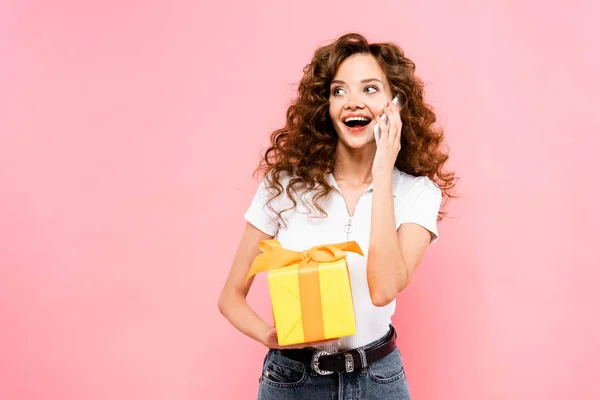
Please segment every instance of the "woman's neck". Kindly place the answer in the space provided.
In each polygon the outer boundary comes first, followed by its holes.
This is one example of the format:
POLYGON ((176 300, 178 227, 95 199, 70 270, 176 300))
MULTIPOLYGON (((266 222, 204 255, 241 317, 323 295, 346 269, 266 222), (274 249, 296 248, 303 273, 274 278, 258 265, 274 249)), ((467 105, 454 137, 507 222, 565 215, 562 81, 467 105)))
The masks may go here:
POLYGON ((342 183, 342 185, 347 186, 358 187, 371 184, 372 180, 372 175, 371 170, 376 148, 375 146, 366 146, 360 149, 354 149, 346 147, 338 142, 336 150, 336 161, 333 174, 338 184, 342 183))

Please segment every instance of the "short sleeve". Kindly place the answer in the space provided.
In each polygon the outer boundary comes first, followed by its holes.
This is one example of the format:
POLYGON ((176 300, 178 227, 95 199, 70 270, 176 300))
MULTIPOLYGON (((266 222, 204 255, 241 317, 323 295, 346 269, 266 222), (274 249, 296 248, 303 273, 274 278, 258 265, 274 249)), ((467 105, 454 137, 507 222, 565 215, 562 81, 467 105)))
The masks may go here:
POLYGON ((404 200, 401 208, 397 207, 395 211, 396 213, 396 230, 404 223, 415 223, 423 227, 432 233, 431 244, 437 241, 439 237, 437 226, 437 219, 441 204, 442 196, 441 189, 435 185, 435 183, 426 177, 421 177, 420 181, 411 191, 404 200))
POLYGON ((275 237, 278 231, 278 227, 277 216, 275 212, 271 210, 267 204, 270 194, 268 189, 265 184, 265 179, 260 184, 249 207, 243 217, 256 228, 269 235, 275 237))

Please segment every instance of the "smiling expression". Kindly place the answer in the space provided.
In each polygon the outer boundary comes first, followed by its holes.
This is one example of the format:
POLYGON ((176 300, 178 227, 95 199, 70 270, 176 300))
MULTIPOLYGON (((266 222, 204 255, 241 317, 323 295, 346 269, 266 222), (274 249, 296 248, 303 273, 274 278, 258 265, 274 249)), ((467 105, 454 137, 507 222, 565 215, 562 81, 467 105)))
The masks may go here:
POLYGON ((339 67, 330 85, 329 108, 329 115, 340 140, 348 146, 354 148, 359 148, 374 141, 373 129, 376 122, 376 115, 381 116, 385 106, 392 96, 385 74, 374 57, 368 54, 356 54, 345 59, 339 67))

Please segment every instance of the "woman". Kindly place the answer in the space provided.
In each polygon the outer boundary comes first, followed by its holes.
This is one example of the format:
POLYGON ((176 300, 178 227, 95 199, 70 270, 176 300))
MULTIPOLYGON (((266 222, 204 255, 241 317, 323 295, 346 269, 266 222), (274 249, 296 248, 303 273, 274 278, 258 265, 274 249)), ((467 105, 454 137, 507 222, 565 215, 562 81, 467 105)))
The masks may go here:
POLYGON ((219 307, 223 315, 241 332, 268 347, 260 380, 259 399, 318 399, 338 396, 366 399, 410 399, 400 353, 395 344, 396 335, 391 322, 397 294, 408 285, 428 246, 438 239, 437 221, 441 219, 440 205, 443 197, 448 199, 455 180, 454 174, 442 171, 448 157, 443 148, 443 132, 434 126, 435 115, 423 100, 423 84, 414 74, 415 66, 394 43, 369 44, 360 34, 346 34, 331 44, 317 50, 300 83, 297 98, 289 108, 285 127, 274 132, 259 169, 264 172, 264 177, 245 216, 247 223, 230 272, 219 299, 219 307), (244 282, 252 261, 259 254, 258 242, 276 237, 283 247, 299 251, 322 244, 356 241, 366 255, 347 254, 356 320, 356 335, 331 341, 279 347, 275 328, 260 318, 248 305, 245 299, 253 281, 244 282), (381 127, 380 139, 376 142, 374 136, 375 123, 381 127), (391 102, 398 95, 400 108, 391 102), (385 112, 387 124, 380 118, 385 112))

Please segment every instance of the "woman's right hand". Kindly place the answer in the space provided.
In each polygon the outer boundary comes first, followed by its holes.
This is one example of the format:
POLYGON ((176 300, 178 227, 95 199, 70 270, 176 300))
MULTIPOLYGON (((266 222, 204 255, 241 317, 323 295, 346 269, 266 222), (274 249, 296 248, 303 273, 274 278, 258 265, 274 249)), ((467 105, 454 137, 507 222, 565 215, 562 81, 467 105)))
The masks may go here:
POLYGON ((270 327, 265 333, 261 341, 267 348, 272 349, 299 349, 309 347, 315 347, 316 345, 320 345, 334 342, 339 339, 333 339, 314 342, 306 343, 301 343, 292 345, 288 345, 284 346, 279 345, 278 340, 277 332, 275 327, 270 327))

